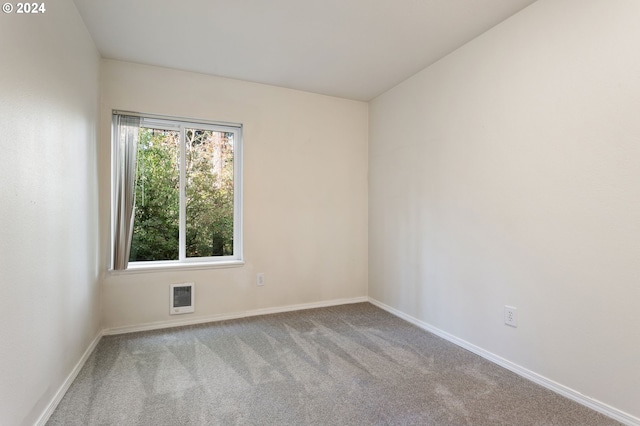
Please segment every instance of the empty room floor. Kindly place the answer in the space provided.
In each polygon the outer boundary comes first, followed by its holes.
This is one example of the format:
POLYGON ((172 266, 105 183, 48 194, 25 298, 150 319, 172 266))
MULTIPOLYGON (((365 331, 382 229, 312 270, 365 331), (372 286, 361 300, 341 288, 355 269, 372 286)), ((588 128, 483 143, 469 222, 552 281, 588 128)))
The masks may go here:
POLYGON ((580 425, 615 425, 619 423, 523 378, 472 353, 406 322, 368 303, 355 304, 230 320, 185 327, 104 337, 49 420, 48 425, 580 425))

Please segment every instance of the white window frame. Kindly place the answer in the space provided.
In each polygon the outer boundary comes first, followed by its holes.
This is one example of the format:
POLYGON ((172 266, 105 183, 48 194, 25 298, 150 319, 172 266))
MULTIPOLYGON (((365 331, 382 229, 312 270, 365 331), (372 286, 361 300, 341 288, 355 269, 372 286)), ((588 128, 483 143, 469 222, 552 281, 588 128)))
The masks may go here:
MULTIPOLYGON (((115 122, 115 115, 128 115, 141 117, 140 127, 177 131, 179 132, 180 151, 179 224, 179 260, 139 261, 129 262, 126 271, 113 271, 113 259, 111 263, 110 272, 117 273, 169 269, 178 269, 187 268, 191 269, 221 267, 240 266, 244 264, 243 255, 242 175, 243 143, 242 124, 217 122, 211 121, 114 110, 112 114, 115 122), (225 256, 194 257, 190 258, 186 256, 186 141, 185 130, 195 128, 201 130, 209 130, 234 134, 233 158, 234 200, 234 214, 233 255, 225 256)), ((111 217, 111 254, 113 250, 115 226, 115 215, 113 210, 115 206, 115 163, 114 158, 115 152, 113 138, 114 131, 112 127, 112 172, 111 217)))

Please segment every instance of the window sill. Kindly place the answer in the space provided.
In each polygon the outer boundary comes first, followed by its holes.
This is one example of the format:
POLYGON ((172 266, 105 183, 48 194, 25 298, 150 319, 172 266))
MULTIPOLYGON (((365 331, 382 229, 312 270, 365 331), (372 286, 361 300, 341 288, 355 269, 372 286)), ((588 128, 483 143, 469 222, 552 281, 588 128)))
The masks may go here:
POLYGON ((245 262, 242 260, 229 260, 231 261, 209 262, 179 262, 136 265, 137 264, 130 264, 126 270, 117 270, 109 269, 109 273, 113 275, 118 275, 142 273, 153 272, 164 272, 190 270, 216 269, 223 268, 232 268, 244 266, 245 262))

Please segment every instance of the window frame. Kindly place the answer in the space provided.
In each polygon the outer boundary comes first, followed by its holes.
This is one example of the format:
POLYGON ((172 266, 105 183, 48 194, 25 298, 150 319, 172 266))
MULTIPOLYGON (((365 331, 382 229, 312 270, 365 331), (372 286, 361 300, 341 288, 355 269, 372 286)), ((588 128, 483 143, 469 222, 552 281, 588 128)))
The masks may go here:
POLYGON ((242 192, 243 138, 243 125, 238 123, 231 123, 180 117, 141 113, 118 110, 112 110, 111 140, 111 252, 110 271, 120 273, 126 272, 171 269, 196 269, 222 267, 240 266, 244 264, 243 251, 243 199, 242 192), (115 115, 125 115, 141 117, 140 127, 175 131, 179 132, 180 151, 179 156, 179 256, 178 260, 130 261, 126 270, 116 272, 113 268, 113 255, 115 227, 115 196, 116 174, 114 157, 116 154, 114 137, 115 133, 115 115), (233 149, 233 186, 234 190, 233 247, 233 255, 222 256, 186 257, 186 138, 185 133, 186 129, 208 130, 234 134, 233 149))

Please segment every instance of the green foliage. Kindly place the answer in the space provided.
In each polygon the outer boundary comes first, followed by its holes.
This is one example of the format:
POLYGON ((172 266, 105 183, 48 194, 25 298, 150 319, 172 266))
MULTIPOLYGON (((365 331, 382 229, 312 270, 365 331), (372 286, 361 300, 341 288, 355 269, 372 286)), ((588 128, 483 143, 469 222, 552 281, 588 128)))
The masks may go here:
MULTIPOLYGON (((186 129, 186 179, 185 183, 186 205, 186 257, 233 255, 233 134, 193 129, 186 129)), ((179 258, 179 132, 142 128, 140 131, 136 188, 136 204, 130 261, 157 260, 175 260, 179 258)))
POLYGON ((142 128, 139 135, 136 181, 136 203, 130 261, 173 260, 178 259, 179 237, 179 179, 178 160, 179 152, 177 132, 155 130, 142 128))
POLYGON ((232 134, 191 129, 186 131, 186 158, 187 162, 186 173, 186 251, 187 257, 220 256, 233 254, 233 155, 232 134))

